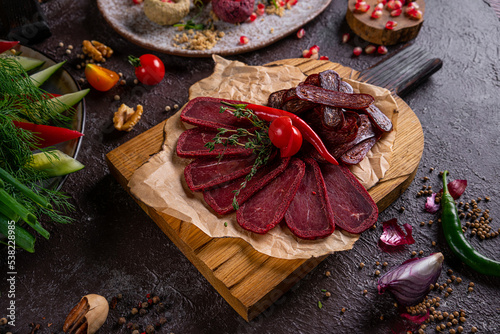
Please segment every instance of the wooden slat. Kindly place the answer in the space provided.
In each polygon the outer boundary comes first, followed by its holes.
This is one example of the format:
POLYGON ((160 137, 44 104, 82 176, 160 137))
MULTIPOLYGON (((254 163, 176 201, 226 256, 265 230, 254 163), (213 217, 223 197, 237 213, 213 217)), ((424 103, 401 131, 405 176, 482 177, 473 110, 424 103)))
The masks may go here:
MULTIPOLYGON (((321 262, 325 257, 305 260, 285 260, 270 257, 257 252, 246 242, 237 238, 226 238, 214 239, 209 237, 193 225, 156 211, 135 199, 145 211, 225 299, 244 319, 249 320, 261 313, 297 282, 321 262)), ((417 117, 403 101, 396 97, 399 108, 398 127, 391 166, 384 178, 369 191, 381 211, 397 198, 410 184, 416 172, 423 150, 423 132, 417 117)), ((150 156, 159 152, 164 139, 163 122, 108 153, 106 157, 111 173, 128 192, 127 184, 134 171, 148 161, 150 156)), ((328 69, 334 69, 343 77, 357 77, 358 73, 349 68, 329 62, 301 58, 276 62, 273 64, 289 64, 299 67, 305 74, 310 74, 328 69)))

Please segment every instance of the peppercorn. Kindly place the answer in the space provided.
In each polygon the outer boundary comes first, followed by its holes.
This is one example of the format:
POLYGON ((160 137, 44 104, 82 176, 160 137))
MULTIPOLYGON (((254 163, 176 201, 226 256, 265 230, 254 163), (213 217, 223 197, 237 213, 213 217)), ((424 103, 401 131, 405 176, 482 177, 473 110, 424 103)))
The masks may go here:
POLYGON ((118 320, 118 324, 120 325, 124 325, 126 322, 127 321, 125 317, 120 317, 118 320))
POLYGON ((461 317, 460 316, 459 321, 463 323, 464 322, 466 322, 466 318, 465 317, 461 317))
POLYGON ((330 277, 331 276, 331 272, 330 271, 326 271, 325 274, 326 277, 330 277))
POLYGON ((149 303, 147 302, 143 302, 141 305, 142 308, 147 308, 149 305, 149 303))
POLYGON ((159 303, 160 299, 160 297, 158 296, 154 296, 153 299, 153 303, 155 304, 159 303))
POLYGON ((457 328, 457 332, 460 333, 462 333, 464 329, 463 328, 462 326, 458 326, 457 328))
POLYGON ((139 310, 139 315, 142 316, 146 315, 147 314, 147 310, 143 308, 141 308, 140 312, 139 310))
POLYGON ((6 325, 8 321, 6 318, 1 318, 0 321, 0 326, 6 325))
POLYGON ((365 289, 363 290, 363 294, 367 294, 368 291, 365 289))
POLYGON ((135 315, 139 312, 137 308, 132 308, 131 313, 133 315, 135 315))
POLYGON ((325 291, 325 297, 329 298, 330 296, 331 298, 331 293, 327 291, 326 293, 325 291))
POLYGON ((359 265, 360 268, 362 269, 365 265, 362 261, 359 265))
POLYGON ((383 267, 387 267, 388 265, 387 261, 386 263, 385 261, 383 264, 383 267))
POLYGON ((167 319, 163 317, 161 317, 159 321, 160 325, 164 325, 167 321, 167 319))
POLYGON ((346 311, 347 310, 343 307, 341 310, 341 313, 345 313, 346 311))
POLYGON ((451 334, 456 334, 456 333, 455 329, 450 329, 449 332, 451 334))
POLYGON ((380 275, 380 271, 378 270, 375 271, 375 276, 376 276, 380 275))
POLYGON ((137 330, 135 330, 131 333, 134 334, 139 334, 141 333, 137 330))
POLYGON ((411 255, 414 256, 416 256, 417 252, 416 254, 416 251, 412 251, 411 255))
POLYGON ((471 331, 472 333, 476 333, 477 331, 477 329, 474 325, 472 328, 471 326, 471 331))
POLYGON ((155 329, 153 325, 148 325, 146 328, 146 332, 147 334, 151 334, 155 332, 155 329))

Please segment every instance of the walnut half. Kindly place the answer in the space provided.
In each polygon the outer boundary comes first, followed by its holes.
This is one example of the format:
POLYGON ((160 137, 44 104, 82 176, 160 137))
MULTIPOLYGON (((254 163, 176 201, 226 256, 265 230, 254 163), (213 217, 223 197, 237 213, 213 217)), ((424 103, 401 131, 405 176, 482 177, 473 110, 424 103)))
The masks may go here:
POLYGON ((124 104, 123 103, 115 113, 113 119, 114 126, 117 130, 122 131, 131 131, 134 126, 140 119, 143 112, 143 105, 137 105, 136 111, 124 104))

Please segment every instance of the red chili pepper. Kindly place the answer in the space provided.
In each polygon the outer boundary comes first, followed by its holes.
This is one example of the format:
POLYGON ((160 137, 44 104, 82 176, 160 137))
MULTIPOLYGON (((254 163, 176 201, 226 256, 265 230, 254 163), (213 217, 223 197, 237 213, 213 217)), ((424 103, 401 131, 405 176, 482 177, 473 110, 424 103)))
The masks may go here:
POLYGON ((43 148, 83 136, 83 134, 77 131, 64 128, 57 127, 30 123, 25 122, 13 121, 14 125, 19 128, 32 132, 36 136, 38 140, 35 144, 38 148, 43 148))
POLYGON ((249 104, 245 107, 254 111, 255 115, 264 120, 269 121, 273 121, 278 118, 282 116, 287 116, 291 119, 293 124, 300 132, 305 139, 314 146, 321 156, 334 165, 338 165, 338 162, 336 160, 328 151, 321 139, 307 123, 296 115, 285 111, 264 106, 252 104, 249 104))
POLYGON ((18 44, 20 42, 18 41, 0 41, 0 53, 2 53, 12 48, 18 44))

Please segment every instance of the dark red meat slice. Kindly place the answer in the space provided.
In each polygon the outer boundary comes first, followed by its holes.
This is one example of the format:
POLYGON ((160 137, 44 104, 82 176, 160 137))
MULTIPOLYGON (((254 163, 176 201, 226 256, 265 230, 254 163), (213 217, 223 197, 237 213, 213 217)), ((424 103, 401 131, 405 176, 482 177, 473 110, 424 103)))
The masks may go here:
MULTIPOLYGON (((204 198, 205 200, 212 209, 219 214, 223 215, 234 211, 233 200, 235 194, 234 192, 240 189, 241 185, 245 180, 245 175, 232 181, 221 184, 203 192, 204 198)), ((236 198, 239 205, 242 205, 246 201, 254 194, 285 170, 291 158, 285 158, 283 159, 275 159, 273 163, 268 164, 259 169, 255 175, 248 181, 246 187, 242 189, 236 198)))
POLYGON ((353 147, 341 156, 340 160, 344 163, 349 165, 353 165, 357 164, 362 161, 368 152, 375 144, 377 140, 376 136, 371 138, 367 139, 353 147))
POLYGON ((242 205, 237 212, 237 220, 241 227, 254 233, 263 234, 267 232, 278 224, 283 218, 290 204, 293 199, 303 177, 305 172, 305 165, 300 159, 294 158, 285 170, 262 189, 255 194, 242 205))
POLYGON ((308 85, 319 86, 320 86, 319 75, 320 74, 312 74, 308 76, 304 82, 304 84, 308 85))
POLYGON ((292 233, 298 237, 304 239, 314 239, 327 237, 332 234, 335 228, 334 215, 327 194, 326 187, 318 164, 314 159, 305 158, 306 167, 306 171, 294 198, 285 214, 285 220, 292 233))
POLYGON ((255 154, 247 157, 233 157, 211 158, 197 159, 190 163, 184 170, 185 179, 188 186, 192 191, 197 191, 210 188, 214 186, 237 178, 244 175, 247 175, 251 170, 255 161, 255 154))
POLYGON ((282 109, 286 111, 290 112, 294 114, 300 114, 308 110, 310 110, 317 106, 317 104, 308 101, 297 99, 293 99, 284 103, 282 109))
MULTIPOLYGON (((246 149, 240 146, 229 145, 225 147, 221 144, 217 144, 214 150, 210 151, 204 145, 208 142, 212 141, 218 132, 215 130, 209 130, 197 128, 185 130, 179 137, 176 152, 179 157, 187 158, 208 157, 216 157, 222 154, 225 156, 229 156, 242 155, 247 156, 252 154, 252 149, 246 149)), ((244 144, 243 138, 239 141, 244 144)))
MULTIPOLYGON (((342 108, 335 107, 337 108, 323 105, 321 107, 321 111, 323 118, 323 125, 328 128, 334 129, 338 129, 342 128, 345 119, 342 108)), ((336 91, 340 90, 341 79, 337 72, 330 70, 320 72, 319 77, 320 87, 326 89, 336 91)))
POLYGON ((337 166, 330 164, 320 164, 321 171, 323 176, 327 191, 328 197, 334 213, 336 226, 348 232, 357 234, 362 232, 371 227, 377 221, 378 215, 378 209, 376 204, 363 186, 359 182, 346 166, 341 165, 337 166))
POLYGON ((281 109, 284 102, 285 97, 288 91, 288 89, 283 89, 285 90, 280 90, 272 93, 268 98, 268 101, 267 106, 277 109, 281 109))
POLYGON ((345 93, 353 94, 354 92, 354 91, 351 85, 348 83, 344 81, 341 81, 340 87, 340 91, 344 92, 345 93))
POLYGON ((377 107, 373 104, 369 106, 369 107, 365 109, 365 113, 369 116, 373 123, 380 131, 385 132, 389 132, 392 130, 393 126, 391 120, 377 107))
POLYGON ((327 128, 323 126, 322 121, 320 117, 317 113, 310 113, 305 115, 304 119, 313 129, 320 137, 325 145, 329 151, 334 149, 335 146, 354 140, 357 134, 358 130, 358 124, 359 114, 346 112, 344 126, 339 130, 334 130, 327 128))
POLYGON ((300 99, 309 101, 315 103, 326 105, 333 107, 338 107, 357 110, 366 108, 374 102, 374 98, 367 94, 351 94, 329 90, 323 88, 310 85, 298 85, 295 90, 297 95, 300 99))
POLYGON ((339 145, 332 149, 330 149, 330 152, 334 157, 339 158, 346 152, 358 144, 365 140, 376 136, 374 129, 370 120, 367 115, 360 115, 361 122, 357 132, 356 137, 352 141, 339 145))
POLYGON ((207 97, 199 97, 191 100, 184 108, 181 114, 181 120, 186 123, 202 127, 215 129, 220 128, 234 129, 241 128, 251 128, 252 126, 251 122, 245 118, 238 118, 229 112, 227 111, 220 113, 220 108, 224 105, 220 102, 222 101, 233 104, 241 104, 239 103, 247 104, 247 102, 238 101, 207 97))

